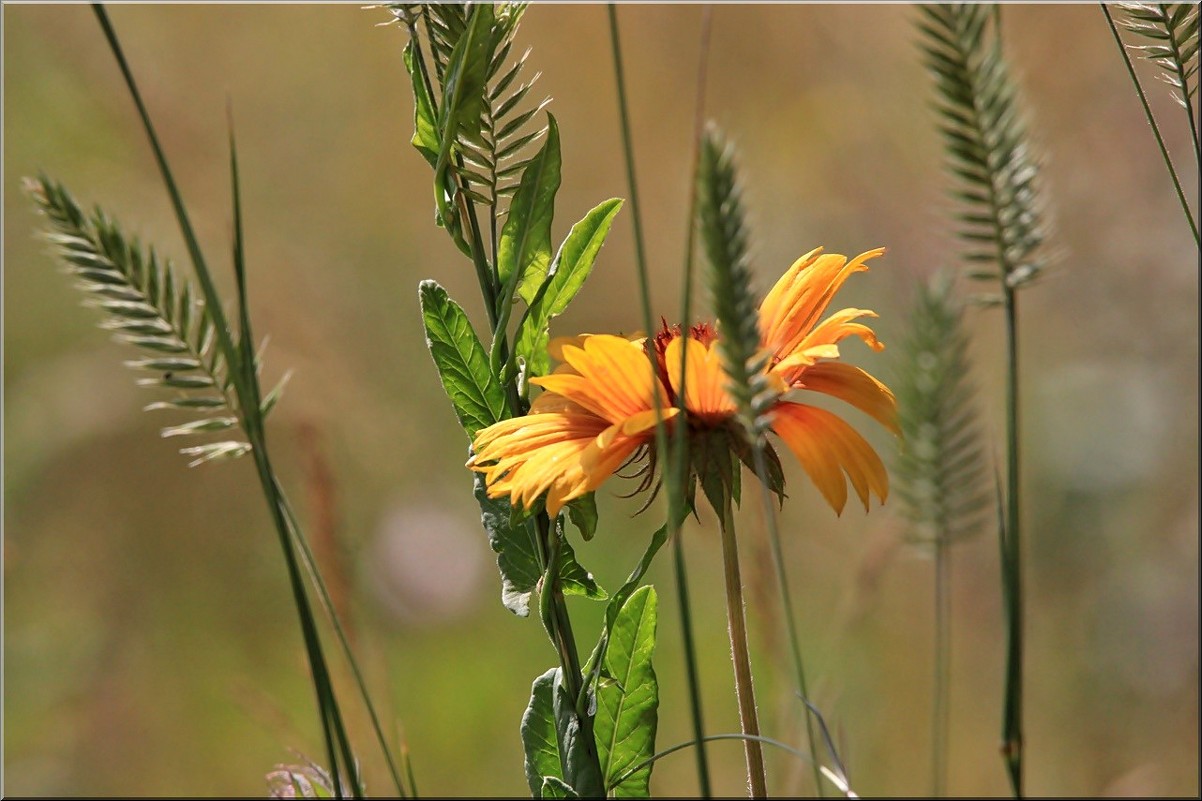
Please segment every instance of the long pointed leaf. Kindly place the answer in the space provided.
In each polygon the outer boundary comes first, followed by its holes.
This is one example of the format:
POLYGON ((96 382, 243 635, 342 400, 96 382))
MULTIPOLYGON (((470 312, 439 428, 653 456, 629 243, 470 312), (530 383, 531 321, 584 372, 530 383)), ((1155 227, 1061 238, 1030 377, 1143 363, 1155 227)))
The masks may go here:
POLYGON ((473 439, 479 430, 504 418, 506 406, 503 388, 490 370, 488 357, 465 314, 440 285, 430 279, 419 284, 419 295, 428 346, 438 370, 441 382, 468 437, 473 439))
POLYGON ((560 668, 552 668, 533 681, 530 700, 521 721, 520 731, 525 755, 525 771, 532 797, 541 798, 544 780, 548 778, 562 780, 563 774, 555 725, 553 697, 554 688, 559 680, 560 668))
POLYGON ((550 367, 546 349, 549 338, 549 323, 552 318, 562 313, 578 292, 591 272, 597 256, 623 203, 622 199, 610 199, 600 204, 574 225, 561 246, 546 280, 546 288, 531 301, 530 310, 520 324, 515 347, 516 353, 526 360, 528 376, 545 375, 550 367))
POLYGON ((633 593, 623 606, 615 621, 605 659, 605 671, 597 690, 598 709, 594 724, 603 773, 613 798, 648 798, 651 765, 630 775, 618 786, 612 787, 611 782, 630 768, 652 756, 658 720, 658 682, 652 665, 657 621, 657 597, 653 587, 643 586, 633 593))

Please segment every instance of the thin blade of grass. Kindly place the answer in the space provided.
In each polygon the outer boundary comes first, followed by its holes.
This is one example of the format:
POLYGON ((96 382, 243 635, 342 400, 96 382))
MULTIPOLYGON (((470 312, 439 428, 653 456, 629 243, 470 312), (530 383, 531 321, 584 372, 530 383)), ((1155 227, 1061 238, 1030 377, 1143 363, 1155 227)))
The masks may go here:
POLYGON ((1136 72, 1110 12, 1105 2, 1099 4, 1118 47, 1157 143, 1159 151, 1168 171, 1180 204, 1197 245, 1202 248, 1202 241, 1197 224, 1190 209, 1178 176, 1157 123, 1136 72))

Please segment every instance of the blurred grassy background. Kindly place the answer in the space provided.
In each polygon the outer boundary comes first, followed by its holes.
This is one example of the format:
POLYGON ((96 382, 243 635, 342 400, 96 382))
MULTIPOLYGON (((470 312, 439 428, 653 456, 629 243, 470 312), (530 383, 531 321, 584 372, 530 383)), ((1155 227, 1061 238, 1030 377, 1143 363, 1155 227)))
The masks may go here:
MULTIPOLYGON (((433 276, 481 320, 472 270, 433 223, 429 170, 409 145, 412 101, 400 61, 403 32, 373 25, 389 15, 352 6, 175 5, 111 10, 213 262, 222 265, 230 241, 225 101, 237 117, 256 331, 270 334, 266 378, 296 370, 271 432, 285 480, 346 599, 377 699, 407 737, 424 795, 524 794, 518 724, 531 680, 555 661, 536 620, 516 620, 500 606, 497 575, 470 496, 464 443, 425 350, 416 299, 417 281, 433 276)), ((85 6, 4 6, 4 624, 5 790, 13 795, 261 795, 271 765, 321 751, 310 686, 275 540, 247 462, 190 470, 141 407, 150 397, 119 364, 129 354, 107 340, 47 255, 19 179, 42 168, 176 257, 184 254, 142 133, 90 9, 85 6)), ((1029 581, 1028 772, 1033 794, 1198 795, 1198 268, 1196 251, 1109 32, 1096 6, 1007 6, 1005 39, 1044 151, 1061 261, 1021 301, 1029 581)), ((898 342, 913 283, 952 258, 944 175, 909 8, 902 6, 717 6, 707 107, 741 146, 761 292, 799 254, 818 244, 849 255, 883 244, 891 251, 841 293, 842 305, 877 309, 883 340, 898 342)), ((897 504, 836 519, 793 463, 784 524, 813 692, 834 728, 854 786, 863 795, 927 792, 932 565, 902 543, 897 504)), ((700 11, 695 5, 620 7, 656 307, 674 315, 684 240, 693 90, 700 11)), ((519 33, 562 127, 565 170, 554 236, 603 198, 626 195, 603 6, 534 6, 519 33)), ((955 551, 951 791, 969 795, 1006 794, 999 744, 1002 650, 996 541, 986 535, 955 551)), ((713 521, 687 527, 709 731, 737 731, 713 521)), ((767 733, 797 741, 798 704, 790 698, 763 536, 752 503, 743 514, 760 695, 767 733)), ((628 207, 577 305, 557 322, 557 333, 639 329, 628 207)), ((659 506, 639 518, 606 486, 601 534, 578 554, 606 586, 618 585, 658 522, 659 506)), ((690 736, 669 559, 663 555, 649 577, 660 589, 661 748, 690 736)), ((1001 322, 995 311, 971 314, 981 404, 993 432, 1001 432, 1001 322)), ((1188 188, 1198 186, 1183 115, 1146 69, 1151 97, 1188 188)), ((681 753, 658 764, 652 787, 664 796, 696 792, 691 756, 681 753)), ((742 791, 741 747, 711 745, 719 793, 742 791)), ((362 713, 352 712, 371 791, 388 789, 362 713)), ((800 765, 771 754, 770 785, 782 793, 804 787, 800 765)), ((593 641, 600 609, 576 603, 578 638, 593 641)), ((886 378, 893 352, 870 358, 852 345, 851 357, 886 378)))

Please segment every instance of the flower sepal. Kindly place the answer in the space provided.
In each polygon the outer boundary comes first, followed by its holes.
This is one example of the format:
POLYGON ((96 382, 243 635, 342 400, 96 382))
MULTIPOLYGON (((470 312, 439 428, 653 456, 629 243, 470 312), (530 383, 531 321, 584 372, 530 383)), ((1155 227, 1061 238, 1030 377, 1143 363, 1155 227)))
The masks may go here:
POLYGON ((765 481, 767 489, 777 496, 779 505, 782 509, 786 495, 783 466, 775 449, 766 439, 763 443, 764 475, 760 477, 755 460, 755 453, 752 445, 743 435, 731 435, 730 440, 734 454, 742 464, 746 465, 753 475, 765 481))
POLYGON ((695 516, 697 512, 695 503, 696 487, 699 483, 706 500, 720 518, 727 503, 733 502, 738 507, 741 497, 741 480, 740 463, 734 454, 733 443, 740 435, 726 426, 716 428, 697 430, 690 438, 689 460, 690 464, 690 475, 686 497, 695 516))

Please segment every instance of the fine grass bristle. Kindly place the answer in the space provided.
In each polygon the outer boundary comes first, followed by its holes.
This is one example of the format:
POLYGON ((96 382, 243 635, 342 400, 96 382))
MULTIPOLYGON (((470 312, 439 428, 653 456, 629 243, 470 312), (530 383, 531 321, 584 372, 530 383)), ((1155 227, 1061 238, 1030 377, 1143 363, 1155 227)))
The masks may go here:
POLYGON ((939 273, 926 284, 919 284, 894 381, 903 446, 894 466, 895 486, 910 524, 909 540, 926 546, 957 541, 977 532, 991 511, 991 494, 983 479, 987 476, 984 444, 969 380, 968 337, 964 330, 962 305, 954 296, 950 277, 939 273))
POLYGON ((719 347, 728 381, 728 390, 738 405, 739 419, 752 441, 761 441, 770 427, 767 409, 771 404, 763 369, 767 355, 761 352, 758 324, 758 299, 752 288, 744 210, 735 162, 734 148, 727 143, 721 131, 711 123, 707 128, 702 142, 698 172, 698 205, 700 234, 709 265, 707 283, 714 313, 720 328, 719 347))
POLYGON ((1120 3, 1124 15, 1118 19, 1120 25, 1151 43, 1143 45, 1128 45, 1132 49, 1161 68, 1161 78, 1173 88, 1173 97, 1188 111, 1192 124, 1193 118, 1192 103, 1198 87, 1199 10, 1196 4, 1164 4, 1120 3))
POLYGON ((960 205, 956 217, 959 237, 970 244, 963 256, 970 278, 1001 282, 1002 290, 1012 290, 1033 280, 1045 266, 1037 251, 1044 240, 1041 203, 1038 192, 1039 169, 1027 136, 1017 89, 1004 58, 989 5, 948 4, 921 6, 918 22, 926 64, 934 79, 947 163, 957 182, 953 195, 960 205))
MULTIPOLYGON (((529 50, 514 58, 514 36, 525 10, 526 3, 448 4, 392 4, 387 6, 397 20, 407 28, 410 38, 404 62, 415 84, 415 89, 429 98, 429 119, 418 121, 418 125, 429 124, 431 137, 427 142, 415 137, 414 143, 436 169, 442 168, 450 185, 439 184, 439 190, 461 193, 464 197, 489 209, 494 225, 508 214, 508 200, 517 190, 522 175, 533 157, 533 145, 545 137, 548 127, 530 124, 550 101, 549 97, 535 102, 531 93, 540 73, 525 78, 524 70, 529 50), (429 68, 423 55, 422 41, 429 53, 429 68)), ((466 252, 470 247, 464 227, 473 222, 459 219, 461 210, 438 195, 441 219, 466 252)), ((419 102, 418 115, 424 114, 419 102)))
MULTIPOLYGON (((142 349, 145 357, 126 361, 127 366, 150 375, 138 380, 138 384, 176 390, 173 396, 148 404, 145 410, 182 409, 202 416, 184 423, 162 428, 163 437, 185 436, 232 430, 239 426, 238 403, 227 364, 215 342, 215 323, 203 301, 197 297, 190 282, 177 278, 171 263, 124 234, 120 225, 99 208, 87 216, 64 186, 44 176, 26 181, 24 186, 49 223, 47 238, 69 273, 79 279, 75 286, 88 296, 88 303, 105 313, 99 327, 111 331, 117 341, 142 349)), ((185 448, 180 451, 193 458, 192 467, 207 461, 240 456, 250 451, 246 440, 236 439, 185 448)))

